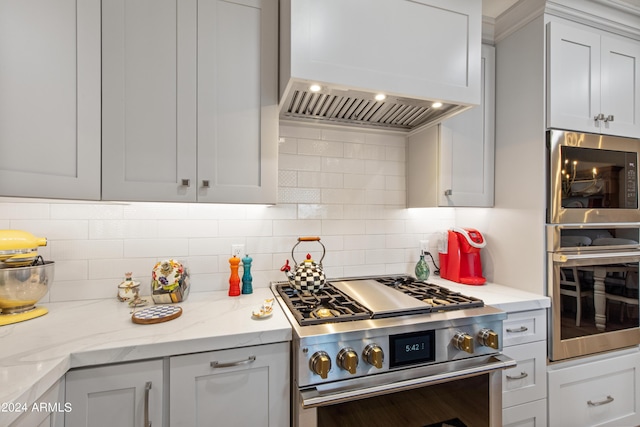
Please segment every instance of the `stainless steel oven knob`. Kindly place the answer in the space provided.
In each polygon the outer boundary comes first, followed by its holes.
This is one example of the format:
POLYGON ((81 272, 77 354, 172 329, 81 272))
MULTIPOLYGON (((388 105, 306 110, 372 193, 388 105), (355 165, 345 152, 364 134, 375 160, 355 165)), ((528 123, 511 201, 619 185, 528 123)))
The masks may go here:
POLYGON ((478 339, 481 345, 495 349, 499 349, 499 338, 498 334, 494 331, 486 328, 481 330, 478 334, 478 339))
POLYGON ((382 348, 376 344, 368 344, 363 351, 363 360, 367 363, 374 366, 379 369, 381 369, 383 365, 384 355, 382 348))
POLYGON ((348 371, 351 374, 355 374, 358 365, 359 359, 357 354, 353 348, 344 348, 339 351, 337 358, 337 365, 341 368, 348 371))
POLYGON ((312 356, 309 362, 309 366, 311 371, 316 374, 321 376, 322 379, 326 379, 331 368, 331 360, 329 355, 324 351, 316 351, 312 356))
POLYGON ((466 352, 472 354, 474 353, 474 338, 470 335, 463 332, 459 332, 454 335, 452 342, 453 346, 458 349, 466 352))

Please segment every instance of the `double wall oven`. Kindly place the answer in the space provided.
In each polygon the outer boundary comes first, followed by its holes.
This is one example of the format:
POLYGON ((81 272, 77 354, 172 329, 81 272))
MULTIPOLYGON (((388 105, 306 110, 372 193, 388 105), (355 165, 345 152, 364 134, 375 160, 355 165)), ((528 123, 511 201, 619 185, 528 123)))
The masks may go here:
POLYGON ((555 361, 628 347, 640 344, 640 323, 638 313, 638 272, 640 265, 640 212, 638 204, 638 161, 640 157, 640 140, 591 134, 554 130, 548 132, 547 139, 550 172, 547 213, 547 255, 548 295, 552 300, 549 325, 549 359, 555 361))
POLYGON ((515 365, 515 361, 501 354, 501 333, 505 312, 483 304, 481 300, 450 291, 446 288, 405 276, 370 277, 333 280, 317 293, 309 295, 300 294, 286 282, 272 282, 272 289, 293 327, 292 360, 292 426, 436 426, 447 425, 463 427, 501 425, 502 370, 515 365))

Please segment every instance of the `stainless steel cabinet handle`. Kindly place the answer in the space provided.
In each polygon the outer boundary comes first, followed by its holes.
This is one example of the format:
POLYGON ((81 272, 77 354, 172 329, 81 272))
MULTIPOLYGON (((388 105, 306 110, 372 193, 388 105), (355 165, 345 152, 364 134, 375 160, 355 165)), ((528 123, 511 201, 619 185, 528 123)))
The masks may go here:
POLYGON ((452 190, 450 189, 446 189, 448 190, 445 190, 444 194, 445 196, 449 196, 452 195, 452 190))
POLYGON ((210 181, 208 180, 203 180, 202 183, 202 187, 207 188, 211 187, 210 186, 210 181))
POLYGON ((522 379, 528 377, 528 374, 525 372, 521 372, 520 375, 516 376, 505 375, 508 380, 517 380, 522 379))
POLYGON ((181 181, 181 185, 184 186, 189 187, 190 185, 190 179, 182 179, 181 181))
POLYGON ((602 113, 599 114, 595 116, 594 115, 594 120, 597 121, 604 120, 605 118, 604 114, 602 113))
POLYGON ((614 399, 612 396, 608 395, 605 400, 594 402, 593 402, 590 400, 586 403, 590 406, 598 406, 608 404, 614 401, 614 399))
POLYGON ((221 363, 217 361, 210 362, 210 366, 213 368, 223 368, 236 366, 253 363, 256 359, 256 356, 251 356, 244 360, 224 363, 221 363))
POLYGON ((515 329, 506 329, 506 332, 513 333, 519 333, 528 331, 528 328, 524 326, 519 327, 521 328, 515 329))
POLYGON ((609 115, 603 120, 606 122, 612 122, 614 121, 614 117, 613 115, 609 115))
POLYGON ((146 382, 145 387, 145 391, 144 412, 144 426, 147 427, 151 427, 152 425, 151 421, 149 419, 149 399, 150 391, 152 387, 152 382, 146 382))

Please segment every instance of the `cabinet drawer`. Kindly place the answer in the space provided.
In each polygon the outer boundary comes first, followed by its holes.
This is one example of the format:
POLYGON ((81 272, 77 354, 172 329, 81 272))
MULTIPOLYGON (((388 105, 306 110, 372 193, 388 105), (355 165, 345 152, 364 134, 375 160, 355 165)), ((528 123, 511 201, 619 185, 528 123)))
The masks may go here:
POLYGON ((508 407, 521 404, 535 400, 546 398, 546 341, 538 341, 536 342, 508 347, 503 350, 503 353, 517 361, 517 366, 503 371, 502 375, 503 395, 503 407, 508 407))
POLYGON ((546 324, 546 309, 509 313, 507 318, 503 323, 503 347, 537 341, 546 340, 546 335, 547 331, 546 324))
POLYGON ((545 399, 535 401, 520 405, 510 407, 503 410, 503 427, 547 427, 547 400, 545 399))
POLYGON ((637 404, 639 398, 638 394, 637 385, 640 381, 640 353, 626 355, 555 370, 550 370, 548 375, 549 389, 549 424, 567 427, 640 425, 640 417, 637 404))

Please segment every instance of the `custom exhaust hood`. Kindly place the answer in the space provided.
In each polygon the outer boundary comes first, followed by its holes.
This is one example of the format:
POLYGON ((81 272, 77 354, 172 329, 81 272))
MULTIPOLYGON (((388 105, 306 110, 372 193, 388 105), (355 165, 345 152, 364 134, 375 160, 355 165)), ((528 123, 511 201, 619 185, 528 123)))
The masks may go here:
POLYGON ((280 119, 308 121, 369 128, 410 131, 436 123, 480 103, 481 77, 481 2, 452 2, 444 0, 280 0, 280 119))

